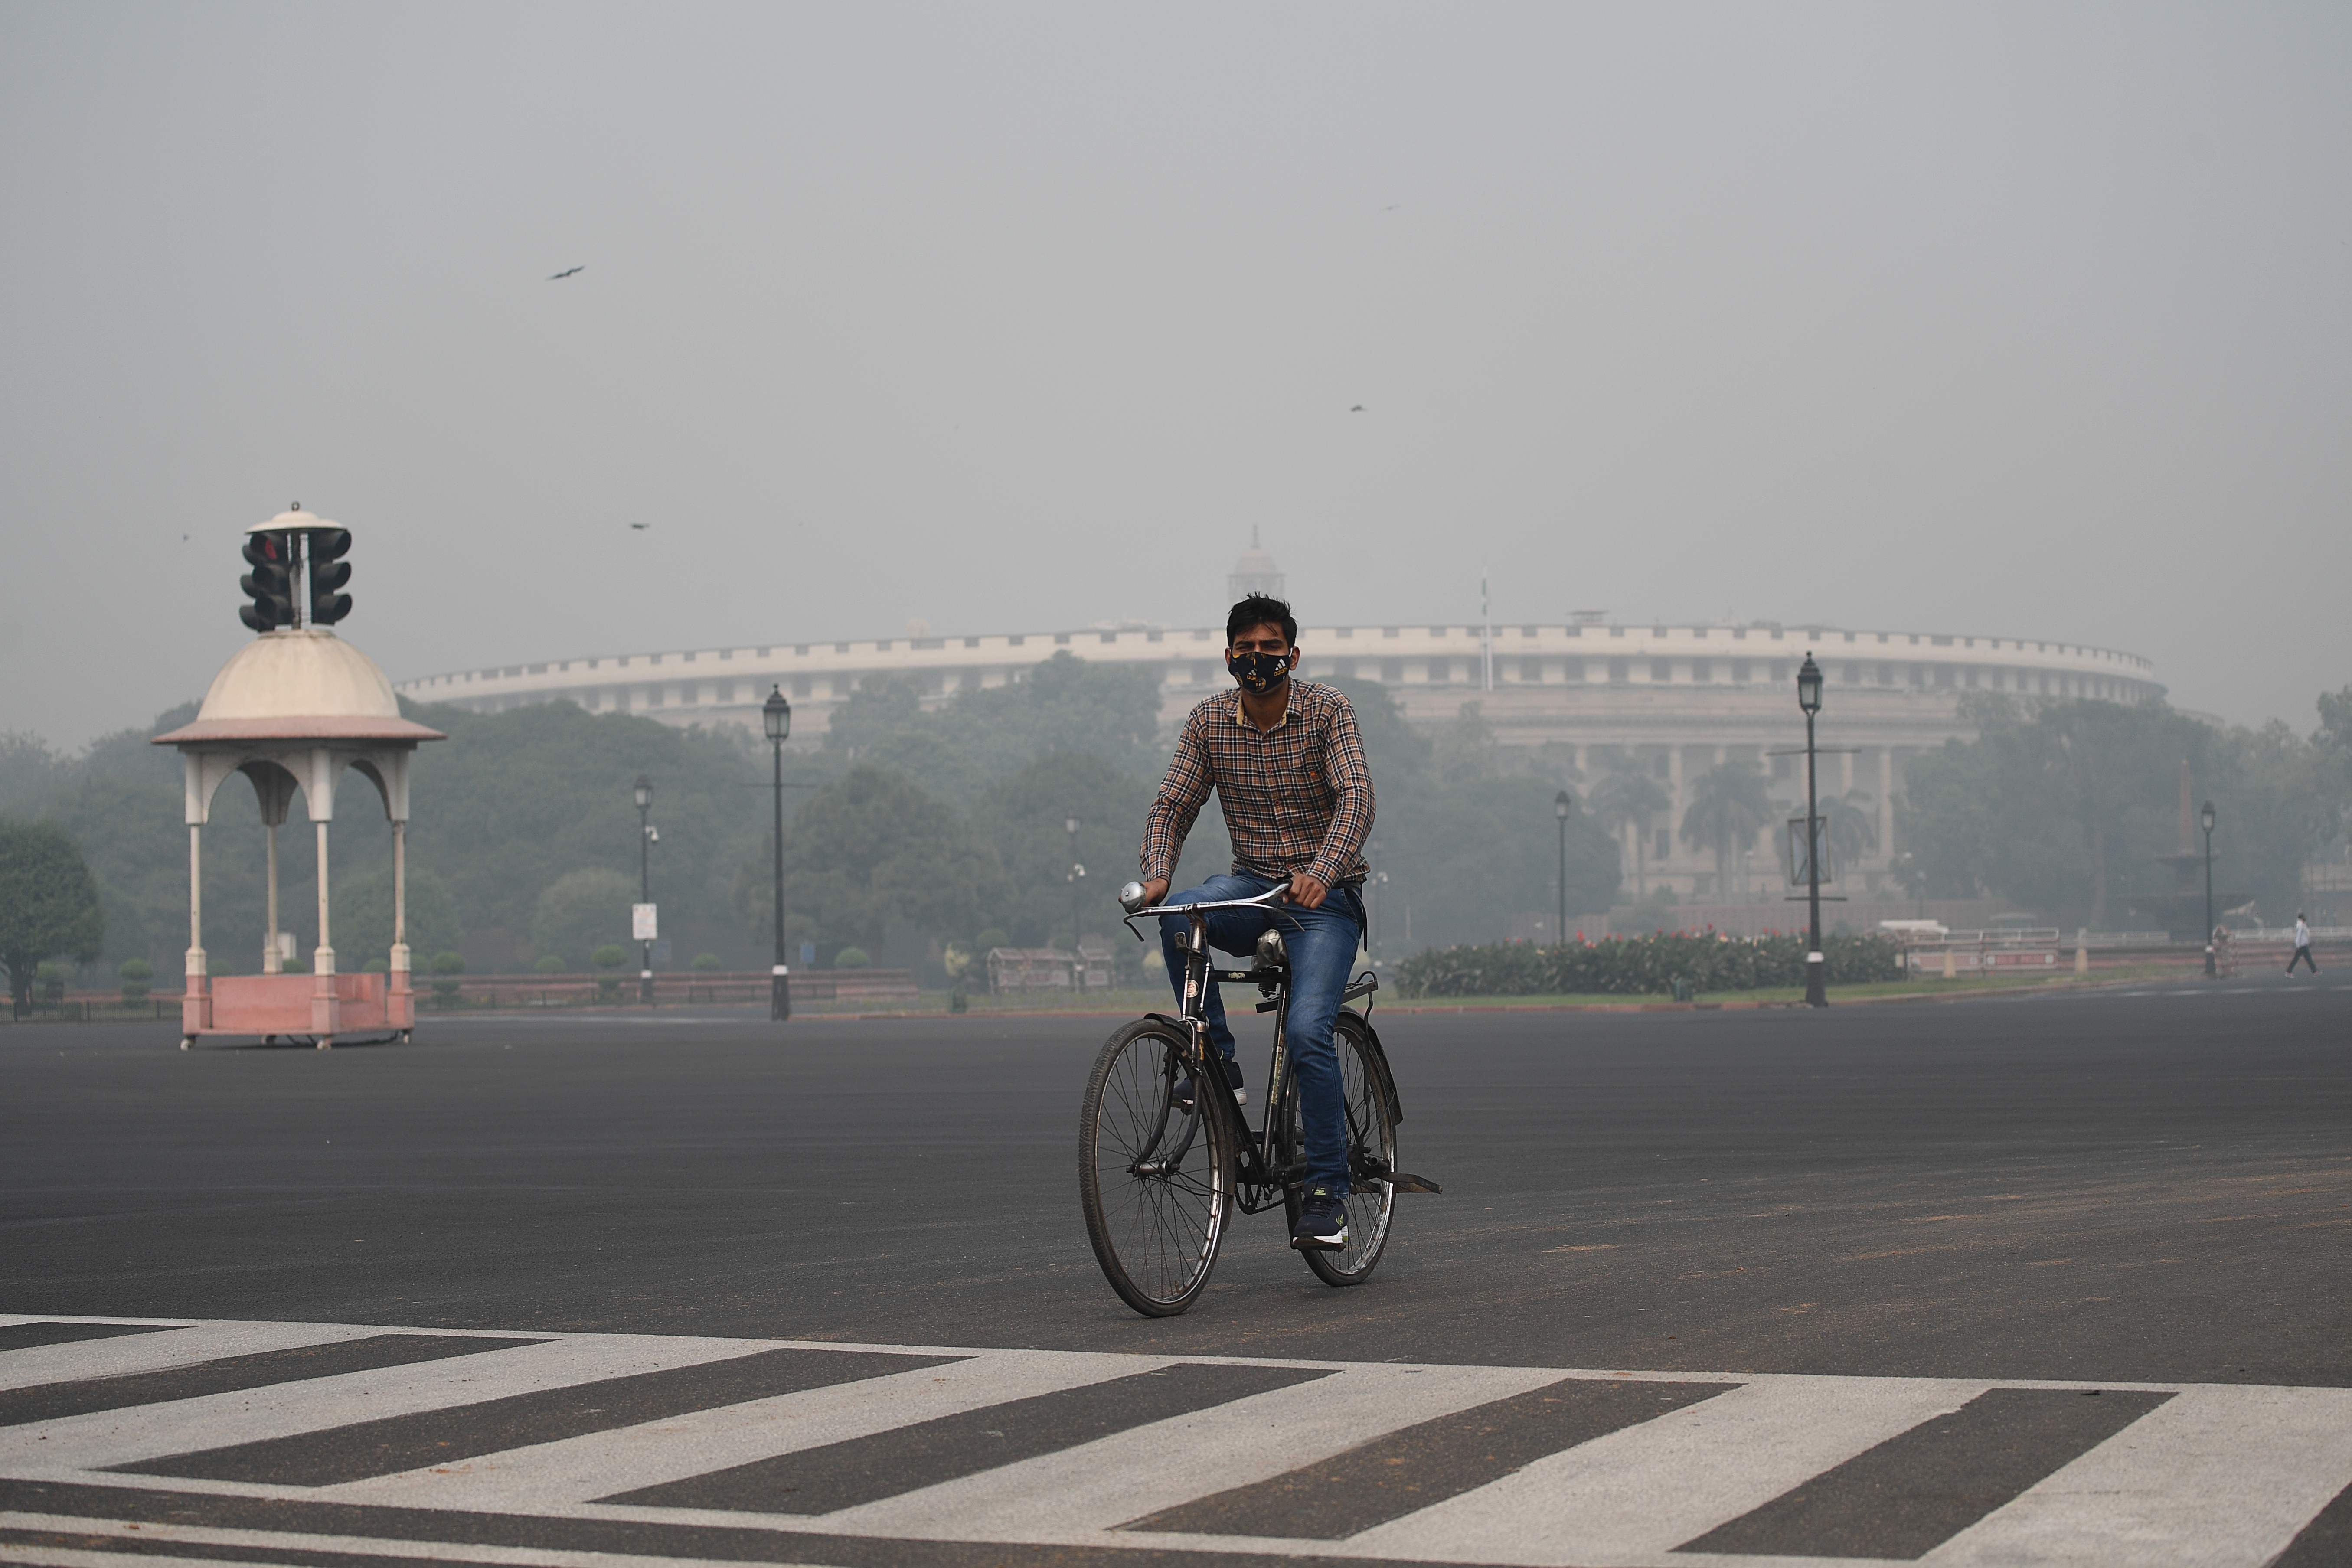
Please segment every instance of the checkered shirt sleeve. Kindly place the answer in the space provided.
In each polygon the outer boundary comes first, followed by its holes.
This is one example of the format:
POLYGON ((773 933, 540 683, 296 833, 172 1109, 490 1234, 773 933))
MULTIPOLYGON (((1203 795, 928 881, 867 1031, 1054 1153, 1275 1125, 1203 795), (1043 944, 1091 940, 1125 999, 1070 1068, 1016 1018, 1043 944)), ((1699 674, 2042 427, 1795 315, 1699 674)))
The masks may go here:
POLYGON ((1207 699, 1188 715, 1163 784, 1149 815, 1139 858, 1143 879, 1171 878, 1181 848, 1212 788, 1215 788, 1234 847, 1235 869, 1281 879, 1304 870, 1330 887, 1360 880, 1367 871, 1361 852, 1376 815, 1373 786, 1351 705, 1331 688, 1295 680, 1284 723, 1262 732, 1242 716, 1237 690, 1207 699))

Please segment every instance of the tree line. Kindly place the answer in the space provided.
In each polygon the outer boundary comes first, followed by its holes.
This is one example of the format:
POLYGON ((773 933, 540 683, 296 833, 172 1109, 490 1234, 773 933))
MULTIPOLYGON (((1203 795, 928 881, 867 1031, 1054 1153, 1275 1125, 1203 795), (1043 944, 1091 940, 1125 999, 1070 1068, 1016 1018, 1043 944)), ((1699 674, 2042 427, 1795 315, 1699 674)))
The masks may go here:
MULTIPOLYGON (((821 965, 853 947, 881 962, 929 967, 994 945, 1068 945, 1075 931, 1129 949, 1112 895, 1133 874, 1143 816, 1167 760, 1151 674, 1061 653, 1013 683, 928 705, 910 681, 871 679, 839 710, 819 744, 786 752, 787 936, 796 959, 806 943, 821 965)), ((770 764, 765 742, 735 728, 684 729, 558 702, 489 713, 404 702, 404 711, 450 737, 421 747, 413 770, 409 857, 409 938, 420 968, 443 949, 465 953, 474 970, 586 969, 598 948, 628 941, 628 906, 639 897, 639 825, 630 785, 642 773, 654 784, 651 885, 675 968, 708 952, 731 968, 764 965, 774 941, 770 764)), ((1554 903, 1554 793, 1573 775, 1498 746, 1473 707, 1436 737, 1413 730, 1377 684, 1341 682, 1357 705, 1381 799, 1373 862, 1390 875, 1372 900, 1391 947, 1493 939, 1517 913, 1554 903)), ((99 915, 61 957, 143 960, 174 974, 186 940, 186 852, 178 756, 147 742, 194 716, 189 704, 65 757, 28 736, 0 737, 0 817, 40 821, 80 853, 99 915)), ((205 944, 215 973, 256 973, 261 962, 263 833, 247 788, 235 779, 223 785, 205 832, 205 944)), ((381 960, 391 938, 389 829, 378 812, 345 809, 333 826, 333 942, 344 968, 381 960)), ((1605 826, 1579 806, 1569 830, 1571 909, 1604 908, 1617 887, 1617 849, 1605 826)), ((305 954, 313 944, 312 847, 299 805, 279 839, 282 921, 305 954)), ((1179 886, 1228 866, 1231 849, 1213 801, 1187 843, 1179 886)))
MULTIPOLYGON (((1151 675, 1059 653, 1014 683, 928 704, 909 681, 870 679, 838 710, 820 743, 787 752, 787 938, 824 965, 847 949, 929 971, 992 945, 1066 945, 1076 931, 1132 958, 1111 895, 1133 872, 1141 821, 1168 755, 1151 675)), ((730 968, 764 964, 773 942, 770 776, 765 743, 738 729, 688 729, 554 702, 494 713, 404 704, 450 739, 422 748, 414 773, 409 916, 419 967, 442 950, 464 952, 477 970, 587 969, 598 949, 628 941, 628 907, 639 895, 639 826, 630 785, 642 773, 654 783, 652 887, 677 969, 705 954, 730 968)), ((2179 763, 2221 814, 2218 868, 2272 920, 2292 916, 2305 859, 2340 833, 2352 784, 2352 688, 2321 699, 2318 730, 2219 728, 2164 707, 1968 698, 1976 735, 1913 759, 1895 805, 1900 876, 1922 897, 1995 896, 2067 925, 2111 923, 2129 896, 2168 879, 2154 858, 2176 847, 2179 763)), ((1753 766, 1728 765, 1696 780, 1679 823, 1664 824, 1666 793, 1633 756, 1597 750, 1589 776, 1570 766, 1565 748, 1505 749, 1473 704, 1427 731, 1409 724, 1379 684, 1338 680, 1357 710, 1379 794, 1370 905, 1382 954, 1500 940, 1517 917, 1555 908, 1559 840, 1565 838, 1570 916, 1645 892, 1653 823, 1716 855, 1720 877, 1781 810, 1753 766), (1564 831, 1552 804, 1561 789, 1572 798, 1564 831)), ((190 704, 66 757, 28 736, 0 736, 0 961, 16 979, 43 958, 141 962, 176 974, 186 931, 186 851, 178 757, 147 741, 193 717, 190 704), (59 905, 44 889, 80 889, 59 905)), ((263 834, 247 789, 231 780, 206 830, 205 943, 215 973, 254 973, 261 960, 263 834)), ((381 960, 392 936, 388 826, 364 808, 341 815, 334 826, 334 944, 346 968, 381 960)), ((311 946, 311 835, 284 830, 279 844, 284 924, 311 946)), ((1867 796, 1824 800, 1833 846, 1847 858, 1871 847, 1876 816, 1867 796)), ((1225 867, 1231 852, 1213 800, 1187 845, 1179 887, 1225 867)))

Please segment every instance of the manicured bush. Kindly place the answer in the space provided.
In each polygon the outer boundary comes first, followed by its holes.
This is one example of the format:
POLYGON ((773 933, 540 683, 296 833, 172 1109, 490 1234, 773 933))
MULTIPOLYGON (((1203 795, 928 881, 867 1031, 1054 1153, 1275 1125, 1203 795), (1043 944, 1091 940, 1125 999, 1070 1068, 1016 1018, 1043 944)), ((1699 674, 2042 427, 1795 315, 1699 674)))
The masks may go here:
POLYGON ((696 955, 692 961, 691 967, 694 972, 700 973, 719 973, 723 967, 720 960, 715 953, 704 952, 696 955))
POLYGON ((362 967, 362 973, 389 973, 389 959, 380 957, 369 959, 362 967))
POLYGON ((864 950, 854 946, 842 948, 835 956, 833 966, 836 969, 862 969, 870 965, 870 957, 864 950))
MULTIPOLYGON (((1511 942, 1429 950, 1407 959, 1395 971, 1395 984, 1407 996, 1597 994, 1671 994, 1676 977, 1687 978, 1696 991, 1730 991, 1803 985, 1806 939, 1790 934, 1748 939, 1676 933, 1549 946, 1511 942)), ((1899 947, 1891 938, 1873 935, 1825 937, 1826 983, 1835 986, 1903 978, 1899 947)))
POLYGON ((626 948, 617 942, 610 942, 596 947, 591 954, 591 962, 597 969, 609 971, 620 969, 627 961, 629 955, 626 948))
POLYGON ((456 1002, 460 994, 460 976, 465 973, 466 963, 462 955, 453 951, 444 951, 435 955, 431 961, 432 986, 436 1000, 445 1005, 456 1002))
POLYGON ((564 960, 559 955, 551 952, 540 956, 534 966, 537 973, 545 975, 562 973, 565 968, 564 960))
POLYGON ((152 967, 145 959, 134 958, 126 959, 119 967, 118 973, 121 983, 121 999, 126 1005, 139 1005, 148 999, 152 973, 152 967))

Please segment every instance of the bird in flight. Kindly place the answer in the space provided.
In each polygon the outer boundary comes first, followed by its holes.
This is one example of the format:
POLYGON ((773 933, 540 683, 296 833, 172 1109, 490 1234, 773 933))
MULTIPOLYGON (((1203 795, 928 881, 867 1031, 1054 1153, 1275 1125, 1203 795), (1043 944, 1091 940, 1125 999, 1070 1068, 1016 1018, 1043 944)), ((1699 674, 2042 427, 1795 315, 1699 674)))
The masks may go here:
POLYGON ((627 526, 634 531, 646 531, 651 526, 647 523, 642 522, 632 522, 627 526))
POLYGON ((1349 412, 1365 412, 1363 405, 1356 405, 1351 406, 1349 412))
POLYGON ((560 280, 572 276, 584 270, 584 264, 579 266, 575 266, 550 276, 546 280, 560 280))

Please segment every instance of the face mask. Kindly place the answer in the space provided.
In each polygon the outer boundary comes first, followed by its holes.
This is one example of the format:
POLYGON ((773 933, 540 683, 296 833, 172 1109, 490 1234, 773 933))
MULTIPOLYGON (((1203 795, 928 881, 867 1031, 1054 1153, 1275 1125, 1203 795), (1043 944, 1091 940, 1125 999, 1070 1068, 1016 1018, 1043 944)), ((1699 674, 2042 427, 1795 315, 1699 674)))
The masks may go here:
POLYGON ((1239 684, 1250 692, 1262 695, 1271 691, 1286 679, 1289 672, 1288 656, 1253 650, 1227 655, 1228 668, 1239 684))

